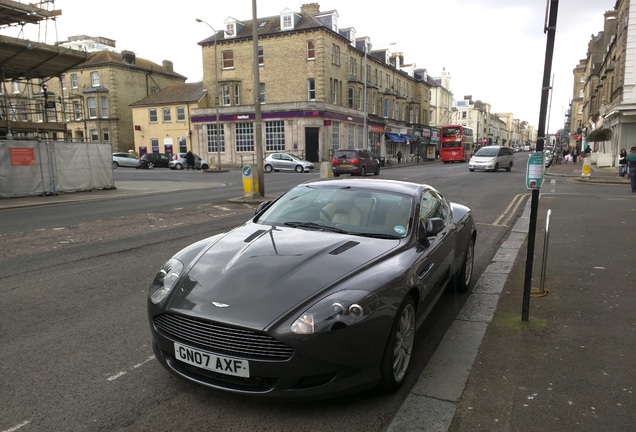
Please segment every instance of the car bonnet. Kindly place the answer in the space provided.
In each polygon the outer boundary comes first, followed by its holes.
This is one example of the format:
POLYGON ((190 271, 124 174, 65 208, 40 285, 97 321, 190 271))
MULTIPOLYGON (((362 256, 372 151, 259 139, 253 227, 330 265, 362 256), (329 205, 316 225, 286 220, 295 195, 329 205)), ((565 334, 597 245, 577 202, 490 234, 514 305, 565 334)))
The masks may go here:
MULTIPOLYGON (((167 308, 172 310, 254 329, 263 329, 279 317, 295 309, 300 313, 323 296, 321 292, 377 260, 400 244, 399 240, 377 239, 284 227, 271 227, 249 223, 225 235, 198 257, 186 276, 182 278, 167 308)), ((341 288, 353 288, 344 283, 341 288)))

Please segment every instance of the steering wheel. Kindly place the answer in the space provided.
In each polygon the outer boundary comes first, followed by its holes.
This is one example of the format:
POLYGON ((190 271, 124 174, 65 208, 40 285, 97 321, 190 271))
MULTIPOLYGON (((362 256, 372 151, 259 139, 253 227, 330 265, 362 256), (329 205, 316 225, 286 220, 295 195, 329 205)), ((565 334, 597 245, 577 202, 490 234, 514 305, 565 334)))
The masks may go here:
POLYGON ((318 210, 320 215, 323 215, 327 221, 332 221, 331 215, 325 210, 323 208, 319 208, 318 210))

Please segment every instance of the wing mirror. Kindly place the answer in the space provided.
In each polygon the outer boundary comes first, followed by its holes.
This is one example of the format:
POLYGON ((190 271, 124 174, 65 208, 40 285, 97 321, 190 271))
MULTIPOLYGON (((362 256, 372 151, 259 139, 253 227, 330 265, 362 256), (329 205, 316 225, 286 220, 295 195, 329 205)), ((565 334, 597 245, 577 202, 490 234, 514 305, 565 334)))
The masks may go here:
POLYGON ((431 218, 420 224, 419 235, 419 241, 425 241, 427 238, 435 236, 443 230, 445 226, 443 219, 439 218, 431 218))

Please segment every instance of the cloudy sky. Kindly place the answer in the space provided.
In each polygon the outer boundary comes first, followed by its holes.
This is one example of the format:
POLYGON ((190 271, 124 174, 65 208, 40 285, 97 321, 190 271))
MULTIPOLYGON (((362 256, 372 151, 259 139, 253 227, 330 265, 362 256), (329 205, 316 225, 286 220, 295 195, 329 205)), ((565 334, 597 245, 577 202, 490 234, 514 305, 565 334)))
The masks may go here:
MULTIPOLYGON (((321 11, 338 10, 340 28, 354 27, 358 37, 368 36, 374 49, 386 48, 403 53, 406 62, 425 69, 433 76, 440 76, 443 67, 452 75, 451 88, 456 99, 461 100, 466 95, 491 104, 493 112, 513 112, 516 117, 538 127, 547 38, 543 30, 546 11, 546 0, 394 0, 376 4, 354 1, 319 0, 321 11)), ((165 7, 168 2, 149 0, 113 0, 96 6, 97 2, 85 0, 58 0, 50 3, 63 14, 54 22, 49 22, 47 28, 28 25, 24 32, 27 38, 49 43, 66 40, 69 36, 78 35, 101 36, 116 40, 117 48, 131 50, 141 57, 160 64, 165 59, 173 61, 175 71, 188 77, 189 82, 202 80, 201 48, 197 43, 211 35, 209 27, 194 20, 200 18, 219 31, 224 28, 224 20, 230 16, 239 20, 252 20, 252 0, 182 0, 165 7)), ((586 56, 589 39, 603 29, 604 12, 614 8, 616 0, 560 0, 559 5, 552 71, 554 87, 546 126, 550 134, 563 127, 566 110, 572 97, 573 68, 586 56)), ((301 4, 313 2, 309 0, 256 0, 258 17, 277 16, 285 7, 299 12, 301 4)), ((1 34, 18 37, 17 29, 4 29, 1 34)))

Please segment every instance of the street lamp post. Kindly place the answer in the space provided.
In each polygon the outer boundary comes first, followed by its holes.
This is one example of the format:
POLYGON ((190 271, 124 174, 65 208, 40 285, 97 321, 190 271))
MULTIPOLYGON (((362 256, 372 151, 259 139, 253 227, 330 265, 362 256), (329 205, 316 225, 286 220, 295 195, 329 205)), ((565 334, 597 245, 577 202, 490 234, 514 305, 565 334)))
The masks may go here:
POLYGON ((221 171, 221 157, 220 140, 219 117, 219 106, 220 98, 218 75, 218 66, 217 43, 217 32, 210 24, 205 21, 201 19, 197 18, 196 20, 197 22, 206 24, 213 32, 214 36, 214 53, 215 83, 214 96, 215 94, 216 124, 215 139, 215 143, 217 150, 217 170, 221 171))
MULTIPOLYGON (((364 43, 364 83, 363 90, 364 92, 363 97, 364 113, 363 130, 363 134, 365 142, 365 148, 369 148, 369 142, 367 116, 368 110, 367 87, 367 70, 368 44, 368 40, 365 36, 364 43)), ((375 148, 374 151, 375 154, 375 148)))

